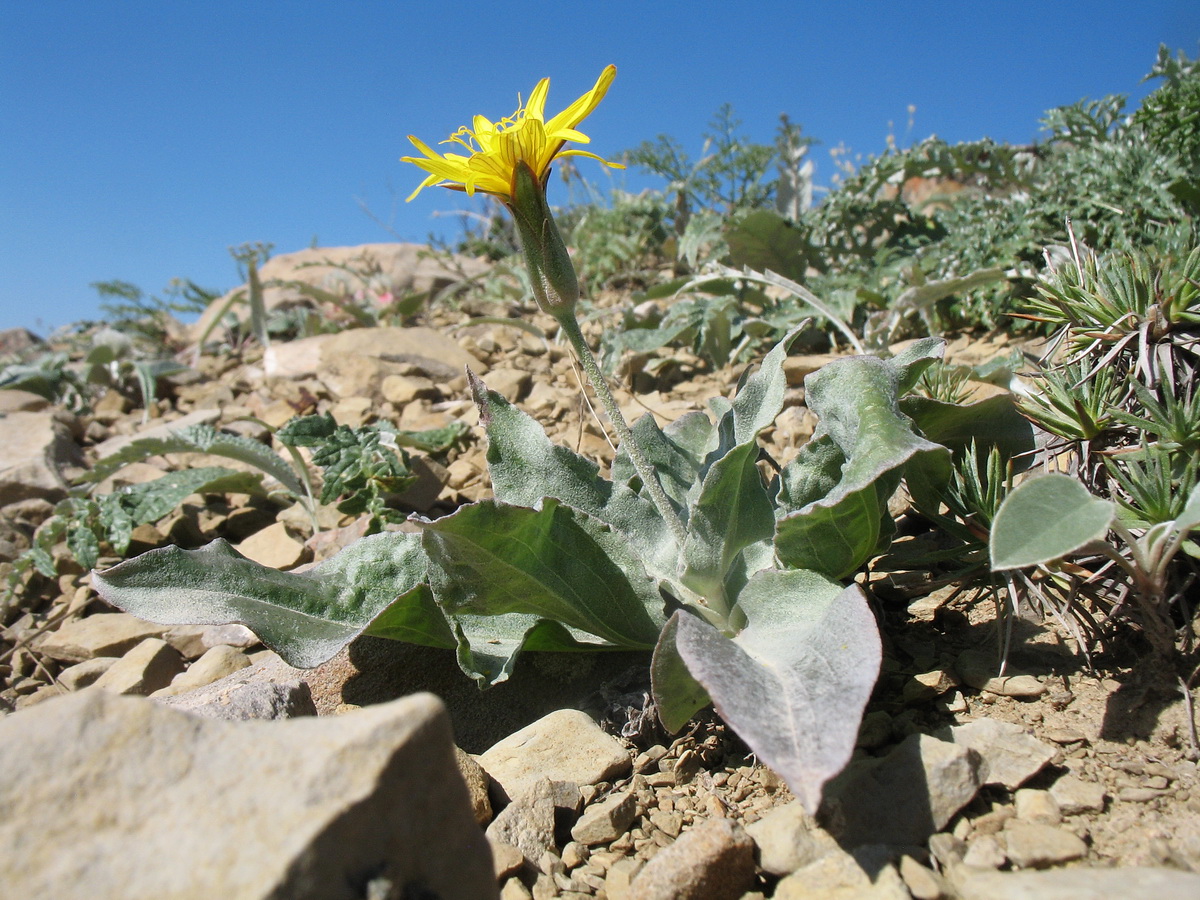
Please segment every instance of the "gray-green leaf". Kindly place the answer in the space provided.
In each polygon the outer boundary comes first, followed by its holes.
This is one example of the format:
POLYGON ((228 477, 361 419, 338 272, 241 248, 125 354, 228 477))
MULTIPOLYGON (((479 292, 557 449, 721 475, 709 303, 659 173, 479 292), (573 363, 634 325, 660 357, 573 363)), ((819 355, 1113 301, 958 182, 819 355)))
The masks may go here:
POLYGON ((1051 473, 1028 479, 1016 487, 1001 504, 993 523, 990 539, 991 569, 995 571, 1023 568, 1059 559, 1105 537, 1115 517, 1115 504, 1093 496, 1081 482, 1067 475, 1051 473))
POLYGON ((186 551, 174 546, 153 550, 92 576, 98 593, 108 602, 143 619, 167 625, 242 623, 293 666, 310 667, 323 663, 365 630, 437 646, 454 647, 456 639, 429 598, 425 583, 428 565, 418 534, 388 533, 363 538, 331 559, 304 573, 280 572, 247 559, 220 539, 198 550, 186 551), (408 604, 391 612, 392 604, 408 604))
POLYGON ((676 645, 690 672, 711 697, 718 712, 759 757, 786 780, 791 790, 811 814, 816 812, 824 784, 844 767, 852 753, 862 713, 879 672, 881 649, 876 623, 862 591, 855 585, 845 588, 812 572, 765 570, 756 574, 743 591, 739 603, 750 624, 732 640, 696 616, 678 615, 676 645))

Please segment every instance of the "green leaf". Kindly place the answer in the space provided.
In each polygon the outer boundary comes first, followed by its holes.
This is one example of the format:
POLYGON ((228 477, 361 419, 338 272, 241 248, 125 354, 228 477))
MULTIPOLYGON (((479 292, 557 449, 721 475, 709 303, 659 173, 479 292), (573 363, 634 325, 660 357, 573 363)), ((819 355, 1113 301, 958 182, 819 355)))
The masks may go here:
POLYGON ((738 268, 745 266, 760 271, 768 269, 794 280, 803 281, 808 265, 809 244, 806 232, 773 211, 758 210, 738 220, 727 229, 726 236, 733 265, 738 268))
POLYGON ((116 453, 97 462, 85 479, 89 481, 100 481, 127 464, 153 456, 174 453, 205 453, 237 460, 255 467, 278 480, 295 497, 305 497, 304 487, 296 473, 283 458, 262 443, 243 436, 219 431, 208 425, 192 425, 175 431, 164 437, 153 437, 137 439, 116 453))
POLYGON ((733 440, 736 445, 755 440, 761 430, 772 424, 781 412, 787 387, 783 366, 790 345, 801 329, 794 329, 778 342, 766 356, 756 371, 749 375, 743 374, 730 409, 734 424, 733 440))
POLYGON ((651 667, 652 692, 655 705, 661 723, 670 734, 678 733, 697 712, 709 704, 710 697, 703 687, 691 674, 679 653, 676 641, 680 617, 695 615, 685 609, 675 611, 661 631, 654 652, 651 667))
MULTIPOLYGON (((1026 470, 1034 456, 1036 441, 1032 425, 1018 412, 1012 395, 1003 393, 972 404, 951 404, 924 397, 908 396, 901 401, 901 410, 912 418, 920 432, 928 439, 949 449, 956 459, 961 459, 973 445, 978 458, 986 458, 994 447, 999 451, 1002 464, 1011 464, 1014 474, 1026 470)), ((914 458, 905 469, 906 484, 916 504, 926 512, 939 509, 949 473, 942 459, 931 455, 921 455, 914 458)))
POLYGON ((718 609, 727 609, 723 584, 737 554, 752 543, 770 539, 774 532, 774 510, 756 463, 759 450, 757 443, 752 440, 738 446, 715 462, 705 476, 698 497, 690 510, 687 526, 688 534, 683 553, 685 567, 682 577, 684 584, 708 600, 718 609))
POLYGON ((1196 484, 1192 489, 1184 508, 1175 521, 1175 528, 1186 533, 1200 526, 1200 484, 1196 484))
POLYGON ((919 380, 923 372, 934 362, 943 358, 945 351, 945 339, 933 337, 927 337, 912 342, 888 362, 898 374, 898 393, 904 394, 911 390, 919 380))
POLYGON ((199 467, 171 472, 156 480, 120 488, 109 496, 118 499, 122 508, 126 510, 135 525, 156 521, 176 509, 188 495, 199 493, 242 493, 264 497, 266 493, 262 486, 262 476, 256 473, 242 472, 223 467, 199 467))
POLYGON ((1023 568, 1059 559, 1105 537, 1114 519, 1115 507, 1112 502, 1095 497, 1075 478, 1056 472, 1027 479, 1014 489, 1000 506, 993 524, 990 539, 991 569, 995 571, 1023 568))
POLYGON ((510 677, 518 656, 523 650, 540 651, 575 651, 600 649, 600 645, 592 641, 580 639, 562 624, 533 615, 511 613, 497 616, 478 616, 464 615, 452 617, 458 637, 457 660, 461 669, 484 688, 505 681, 510 677))
POLYGON ((1002 458, 1015 460, 1017 472, 1029 466, 1022 461, 1037 447, 1032 425, 1017 410, 1012 394, 999 394, 977 402, 968 404, 953 404, 919 396, 905 397, 900 403, 901 410, 910 417, 925 438, 948 448, 957 455, 974 443, 981 455, 986 455, 992 446, 999 448, 1002 458))
POLYGON ((248 301, 252 331, 264 349, 270 347, 270 339, 262 284, 259 276, 256 258, 251 257, 247 260, 248 290, 248 301))
POLYGON ((85 523, 78 523, 69 528, 67 532, 67 544, 68 548, 79 565, 85 568, 92 568, 98 560, 100 553, 100 545, 96 533, 85 523))
POLYGON ((382 507, 381 493, 400 493, 416 479, 407 466, 407 455, 401 450, 394 450, 385 444, 389 437, 369 426, 355 429, 340 424, 332 433, 314 443, 311 457, 314 464, 322 468, 324 481, 318 502, 328 504, 342 496, 348 498, 338 507, 346 513, 356 514, 370 508, 382 507))
POLYGON ((846 578, 884 548, 894 529, 887 511, 887 503, 900 481, 896 472, 886 472, 858 490, 845 492, 838 490, 836 502, 814 503, 800 512, 784 517, 777 522, 775 548, 781 563, 789 568, 810 569, 832 578, 846 578))
MULTIPOLYGON (((706 415, 698 410, 685 414, 667 426, 665 431, 659 428, 653 414, 646 413, 633 423, 631 430, 647 461, 657 474, 664 491, 680 510, 686 510, 689 499, 701 481, 701 473, 714 427, 706 415)), ((640 493, 646 495, 624 445, 618 449, 612 465, 612 479, 614 483, 629 484, 637 479, 640 493)))
POLYGON ((325 662, 363 631, 399 636, 435 646, 455 647, 456 640, 425 588, 428 565, 418 534, 392 532, 363 538, 332 558, 303 573, 280 572, 247 559, 221 539, 190 552, 173 546, 155 549, 93 576, 97 592, 109 603, 140 618, 166 625, 241 623, 252 629, 267 646, 279 653, 289 665, 306 668, 325 662))
POLYGON ((617 647, 651 649, 663 624, 659 592, 623 539, 603 524, 548 497, 538 510, 488 501, 465 506, 448 517, 422 524, 425 548, 431 560, 431 585, 442 608, 450 615, 497 616, 514 612, 556 621, 595 636, 617 647))
POLYGON ((861 356, 837 360, 806 378, 807 403, 820 421, 815 437, 782 472, 775 545, 780 561, 789 568, 810 568, 835 579, 847 576, 879 550, 892 525, 886 503, 897 486, 902 468, 919 458, 924 469, 932 468, 948 477, 950 451, 917 435, 910 419, 900 411, 897 394, 908 364, 861 356))
POLYGON ((338 425, 332 414, 327 413, 293 417, 275 432, 275 438, 285 445, 293 447, 309 447, 317 445, 331 437, 337 431, 338 425))
POLYGON ((483 382, 471 376, 472 389, 488 439, 486 458, 496 498, 504 503, 531 508, 538 506, 543 497, 552 497, 611 526, 625 536, 648 570, 660 577, 674 577, 679 553, 669 529, 651 502, 622 483, 614 483, 600 477, 597 465, 565 447, 552 443, 538 423, 495 392, 487 389, 483 382))
POLYGON ((465 423, 455 421, 445 427, 418 431, 398 430, 392 432, 397 445, 414 449, 427 453, 438 453, 446 451, 463 440, 470 429, 465 423))
POLYGON ((750 624, 732 640, 696 616, 677 615, 677 650, 691 673, 711 697, 718 712, 764 763, 780 774, 810 814, 816 814, 824 784, 846 765, 853 750, 861 718, 880 669, 881 646, 876 623, 863 592, 855 585, 845 588, 812 572, 764 570, 752 577, 738 601, 750 624))

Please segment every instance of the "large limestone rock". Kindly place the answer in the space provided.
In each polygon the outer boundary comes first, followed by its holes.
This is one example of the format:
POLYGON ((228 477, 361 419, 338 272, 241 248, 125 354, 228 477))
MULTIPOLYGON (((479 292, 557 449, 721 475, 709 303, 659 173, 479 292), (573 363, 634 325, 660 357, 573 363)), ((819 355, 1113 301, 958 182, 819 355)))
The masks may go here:
MULTIPOLYGON (((273 257, 259 269, 265 307, 269 310, 297 306, 315 306, 316 302, 297 288, 283 282, 298 281, 336 294, 350 296, 363 287, 363 281, 342 267, 370 274, 371 288, 379 292, 388 291, 396 300, 413 293, 436 292, 459 280, 460 274, 441 259, 430 255, 428 246, 408 243, 376 243, 346 247, 310 248, 273 257)), ((231 294, 247 290, 244 284, 213 302, 193 328, 193 338, 199 338, 228 303, 231 294)), ((487 264, 481 260, 465 257, 455 257, 454 264, 467 276, 477 276, 487 269, 487 264)), ((235 304, 231 310, 243 320, 248 314, 246 304, 235 304)))
POLYGON ((0 331, 0 357, 12 355, 44 343, 42 338, 24 328, 13 328, 0 331))
POLYGON ((435 896, 470 900, 497 896, 488 845, 474 820, 465 787, 455 764, 449 720, 439 699, 424 693, 336 718, 264 722, 232 722, 201 719, 141 698, 116 697, 94 688, 0 719, 0 860, 5 896, 70 898, 120 897, 132 900, 239 898, 339 898, 435 896))
POLYGON ((62 410, 42 410, 38 411, 15 411, 0 416, 0 506, 33 498, 55 501, 65 496, 69 483, 70 470, 84 465, 83 453, 75 440, 78 424, 74 416, 62 410))
POLYGON ((442 333, 428 327, 377 327, 350 329, 339 333, 320 335, 271 346, 264 355, 264 369, 268 378, 294 380, 318 375, 333 395, 339 398, 362 397, 378 401, 389 398, 385 386, 405 377, 399 373, 417 371, 429 379, 444 381, 463 375, 468 366, 478 374, 486 373, 489 366, 442 333))
POLYGON ((884 757, 854 761, 826 789, 826 805, 830 829, 844 846, 851 848, 866 844, 888 844, 898 846, 919 846, 927 841, 930 835, 942 829, 959 810, 973 799, 984 781, 983 760, 976 750, 920 734, 909 736, 884 757))

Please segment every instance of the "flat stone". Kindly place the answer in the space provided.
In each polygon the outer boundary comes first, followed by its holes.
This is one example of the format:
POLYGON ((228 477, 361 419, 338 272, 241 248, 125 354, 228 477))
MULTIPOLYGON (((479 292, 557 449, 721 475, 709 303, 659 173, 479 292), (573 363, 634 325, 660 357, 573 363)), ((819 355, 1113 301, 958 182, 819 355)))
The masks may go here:
POLYGON ((1050 825, 1058 825, 1062 820, 1062 812, 1050 791, 1030 789, 1020 789, 1014 794, 1014 799, 1017 818, 1023 822, 1050 825))
POLYGON ((163 639, 179 650, 186 659, 193 660, 197 659, 213 648, 222 645, 238 648, 250 648, 260 643, 259 638, 246 626, 235 623, 220 625, 191 625, 171 626, 162 635, 163 639))
POLYGON ((1070 816, 1088 812, 1098 812, 1103 811, 1107 794, 1104 787, 1097 782, 1084 780, 1072 775, 1068 774, 1058 778, 1049 790, 1063 815, 1070 816))
POLYGON ((350 359, 373 359, 395 364, 406 364, 437 380, 447 380, 462 376, 468 366, 479 375, 488 369, 487 364, 471 354, 439 330, 422 326, 408 327, 386 327, 351 329, 326 336, 321 353, 322 379, 330 367, 350 359))
POLYGON ((913 900, 943 900, 951 895, 952 889, 944 877, 931 869, 921 864, 908 854, 900 858, 898 871, 913 900))
POLYGON ((789 874, 813 862, 824 853, 830 850, 834 840, 825 832, 817 828, 798 800, 785 805, 771 809, 762 818, 746 827, 746 831, 757 847, 759 865, 765 872, 780 876, 789 874))
POLYGON ((752 886, 755 872, 753 842, 739 825, 725 818, 706 820, 696 825, 653 857, 633 880, 629 894, 630 900, 737 900, 752 886))
POLYGON ((380 394, 382 399, 398 407, 402 406, 422 396, 427 396, 435 389, 431 379, 392 374, 383 376, 380 385, 380 394))
POLYGON ((1004 845, 1000 839, 994 834, 974 835, 963 856, 964 865, 979 869, 998 869, 1006 864, 1008 860, 1004 845))
POLYGON ((945 735, 956 744, 977 750, 983 759, 985 767, 985 784, 999 784, 1013 791, 1038 772, 1055 756, 1056 748, 1028 734, 1020 726, 987 718, 981 718, 960 726, 951 727, 945 735))
POLYGON ((303 542, 293 537, 282 522, 276 522, 250 535, 235 548, 246 557, 267 567, 277 569, 289 569, 308 561, 311 557, 311 552, 303 542))
POLYGON ((467 788, 475 821, 481 826, 485 826, 492 818, 493 812, 489 797, 488 778, 486 773, 474 758, 456 746, 454 750, 456 763, 467 788))
POLYGON ((938 863, 942 870, 946 870, 962 862, 967 849, 965 843, 953 834, 946 832, 939 832, 929 838, 928 844, 931 855, 938 863))
POLYGON ((50 401, 38 394, 18 389, 5 389, 0 391, 0 413, 5 415, 15 412, 34 412, 43 410, 50 406, 50 401))
POLYGON ((829 828, 844 846, 853 847, 865 844, 888 844, 902 846, 920 846, 935 832, 943 828, 952 817, 976 795, 982 783, 982 760, 977 751, 926 735, 912 734, 883 758, 855 761, 826 788, 826 801, 834 813, 829 828))
POLYGON ((309 685, 300 678, 300 670, 292 669, 274 655, 203 687, 175 696, 155 698, 155 702, 203 717, 238 721, 254 719, 287 719, 318 714, 309 685))
POLYGON ((882 866, 872 879, 854 857, 836 846, 819 859, 800 869, 779 882, 773 895, 774 900, 912 900, 896 868, 889 864, 882 866))
POLYGON ((931 699, 958 687, 960 681, 950 672, 939 669, 913 676, 904 686, 902 692, 902 699, 907 703, 915 703, 931 699))
POLYGON ((1099 868, 1074 867, 1060 870, 1012 872, 979 872, 962 868, 953 873, 954 884, 961 900, 1105 900, 1148 897, 1157 900, 1193 900, 1200 895, 1200 874, 1171 869, 1144 867, 1099 868))
POLYGON ((58 676, 58 683, 69 691, 75 691, 80 690, 91 685, 112 666, 119 661, 119 657, 96 657, 73 665, 61 671, 58 676))
POLYGON ((496 815, 486 830, 487 839, 494 843, 502 843, 517 848, 531 865, 536 867, 545 852, 558 850, 555 835, 555 808, 548 783, 543 782, 522 794, 496 815))
POLYGON ((968 650, 959 655, 955 667, 963 682, 979 690, 1003 696, 1018 698, 1032 698, 1040 696, 1046 691, 1045 685, 1034 676, 1016 671, 1007 666, 1005 676, 997 676, 998 665, 993 654, 975 650, 968 650))
POLYGON ((802 355, 789 356, 784 360, 783 371, 789 386, 801 386, 807 376, 841 357, 834 354, 800 354, 802 355))
POLYGON ((533 895, 517 877, 510 877, 505 882, 500 893, 500 900, 533 900, 533 895))
POLYGON ((1043 824, 1035 824, 1013 821, 1004 831, 1006 854, 1012 863, 1022 868, 1041 868, 1085 857, 1088 849, 1085 842, 1073 833, 1065 829, 1043 824))
POLYGON ((5 414, 0 419, 0 506, 34 498, 56 501, 65 496, 70 483, 69 470, 83 466, 85 461, 82 451, 74 439, 79 424, 72 414, 60 409, 47 409, 39 411, 18 411, 5 414))
POLYGON ((626 832, 637 815, 637 805, 636 796, 630 792, 620 792, 610 795, 600 802, 591 804, 585 808, 583 814, 571 829, 571 836, 573 840, 587 846, 610 843, 626 832))
MULTIPOLYGON (((264 373, 267 378, 293 381, 315 376, 320 368, 322 348, 327 336, 322 334, 283 342, 274 342, 264 351, 263 360, 264 373)), ((294 414, 294 410, 289 407, 287 418, 294 414)))
POLYGON ((182 656, 172 647, 160 638, 146 638, 106 670, 93 684, 93 689, 100 689, 116 694, 146 696, 170 684, 173 678, 184 670, 185 662, 182 656))
POLYGON ((496 841, 489 840, 493 861, 493 869, 497 880, 501 880, 519 871, 525 865, 525 856, 521 851, 511 845, 496 841))
POLYGON ((210 684, 251 665, 249 658, 239 649, 225 645, 220 645, 207 651, 188 668, 176 676, 169 685, 154 692, 153 697, 178 695, 210 684))
POLYGON ((205 721, 149 701, 88 690, 0 720, 0 808, 0 860, 6 895, 22 897, 212 900, 220 897, 348 900, 361 897, 413 895, 412 885, 448 900, 497 897, 488 845, 474 822, 453 757, 450 725, 443 704, 430 694, 416 695, 341 717, 274 723, 205 721))
POLYGON ((615 780, 629 773, 632 767, 629 754, 616 739, 606 733, 583 711, 572 709, 561 709, 547 715, 496 743, 478 758, 479 763, 510 798, 516 798, 542 780, 573 782, 580 786, 615 780))
POLYGON ((516 403, 523 399, 531 384, 531 376, 529 372, 512 368, 502 367, 491 370, 486 379, 486 385, 489 389, 498 393, 511 402, 516 403))

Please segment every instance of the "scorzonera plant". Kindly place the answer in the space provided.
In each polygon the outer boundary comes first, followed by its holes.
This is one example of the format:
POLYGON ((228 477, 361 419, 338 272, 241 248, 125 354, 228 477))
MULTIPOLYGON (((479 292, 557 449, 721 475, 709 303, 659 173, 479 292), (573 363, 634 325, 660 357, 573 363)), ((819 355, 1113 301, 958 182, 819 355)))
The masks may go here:
MULTIPOLYGON (((303 574, 279 572, 257 565, 218 540, 197 551, 160 548, 96 575, 96 587, 110 603, 161 623, 243 622, 294 666, 316 666, 362 633, 455 650, 462 670, 484 687, 507 679, 521 651, 581 651, 623 648, 651 651, 652 694, 662 724, 675 732, 710 701, 760 758, 782 775, 809 811, 816 811, 823 786, 850 758, 862 713, 880 669, 880 639, 865 593, 846 579, 891 541, 893 523, 886 504, 904 476, 914 492, 936 493, 949 477, 951 450, 931 440, 901 408, 900 400, 942 350, 939 340, 920 341, 896 358, 852 357, 834 363, 806 378, 806 401, 821 423, 798 457, 767 478, 760 467, 760 434, 781 413, 787 388, 783 367, 791 335, 744 375, 732 400, 719 397, 661 429, 651 415, 626 424, 575 318, 579 284, 546 196, 550 166, 561 156, 601 157, 566 145, 589 141, 577 128, 605 96, 617 72, 610 65, 587 93, 549 120, 544 115, 549 83, 543 79, 516 113, 497 122, 479 116, 447 141, 468 153, 439 153, 412 137, 422 156, 404 158, 430 173, 421 185, 492 194, 508 208, 517 227, 538 303, 570 342, 620 441, 607 479, 594 463, 551 441, 538 423, 471 374, 470 383, 485 435, 494 498, 468 504, 437 520, 414 518, 417 530, 371 535, 303 574)), ((963 435, 994 419, 996 401, 974 407, 929 401, 919 407, 933 434, 963 435)))

